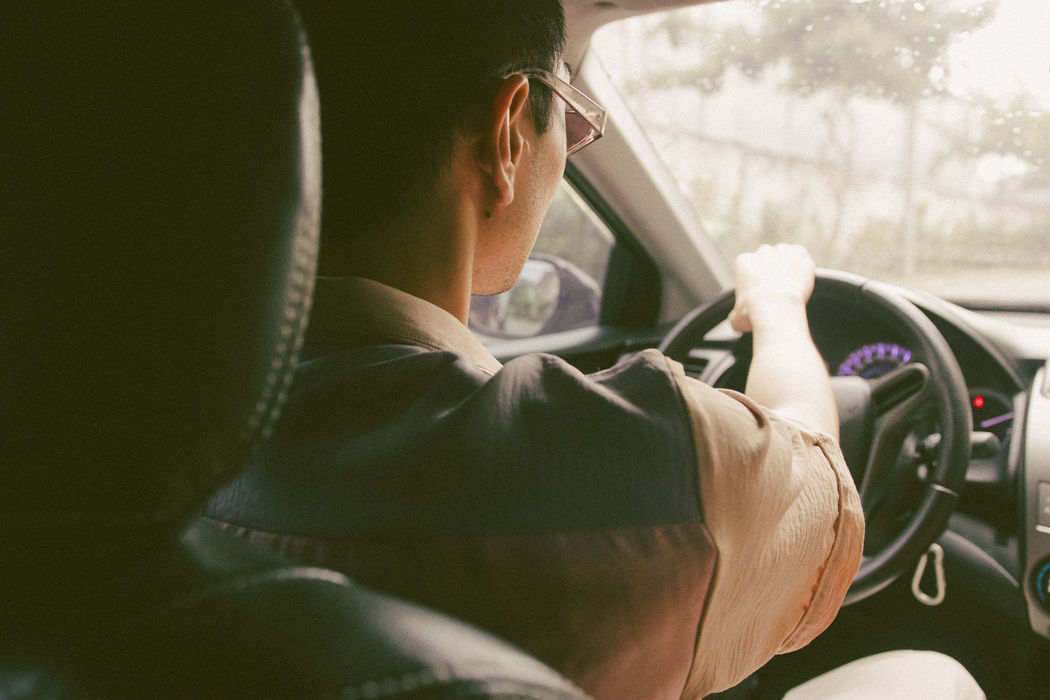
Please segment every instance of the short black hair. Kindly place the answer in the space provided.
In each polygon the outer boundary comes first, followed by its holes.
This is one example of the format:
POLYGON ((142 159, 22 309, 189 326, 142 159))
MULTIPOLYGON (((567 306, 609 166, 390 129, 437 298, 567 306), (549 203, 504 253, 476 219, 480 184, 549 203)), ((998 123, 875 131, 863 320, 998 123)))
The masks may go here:
MULTIPOLYGON (((535 68, 554 70, 564 45, 564 12, 559 0, 297 0, 312 48, 320 94, 324 180, 322 251, 361 244, 353 239, 382 233, 427 190, 450 160, 456 132, 475 113, 482 97, 494 97, 500 78, 518 69, 535 68)), ((531 81, 529 109, 538 129, 544 132, 550 126, 553 94, 538 81, 531 81)))

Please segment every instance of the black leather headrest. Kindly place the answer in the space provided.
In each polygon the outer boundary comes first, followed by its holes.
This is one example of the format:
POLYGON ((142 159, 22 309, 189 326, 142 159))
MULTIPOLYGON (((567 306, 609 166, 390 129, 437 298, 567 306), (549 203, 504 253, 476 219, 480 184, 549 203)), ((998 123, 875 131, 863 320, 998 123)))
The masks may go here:
POLYGON ((320 194, 320 159, 317 96, 305 40, 292 8, 282 0, 72 1, 59 3, 28 1, 0 5, 0 494, 0 546, 6 565, 133 554, 175 534, 215 488, 237 472, 279 411, 305 324, 316 260, 320 194))

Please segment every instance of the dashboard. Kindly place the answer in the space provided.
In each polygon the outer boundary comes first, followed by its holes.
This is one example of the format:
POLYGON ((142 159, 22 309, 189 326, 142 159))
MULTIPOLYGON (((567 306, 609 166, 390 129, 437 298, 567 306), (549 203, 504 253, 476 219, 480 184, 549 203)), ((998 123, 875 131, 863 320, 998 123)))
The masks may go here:
MULTIPOLYGON (((866 379, 878 378, 912 361, 915 353, 904 345, 886 339, 867 343, 850 351, 838 362, 830 358, 825 358, 832 376, 842 377, 857 376, 866 379)), ((973 419, 973 432, 992 435, 1000 446, 1008 442, 1012 433, 1015 414, 1013 399, 1000 389, 984 386, 977 386, 968 381, 969 397, 973 419)), ((990 453, 992 440, 988 440, 985 451, 990 453)))
MULTIPOLYGON (((998 592, 1025 598, 1029 623, 1035 633, 1050 639, 1050 363, 1050 330, 1007 324, 912 290, 900 290, 927 315, 945 338, 959 364, 967 386, 973 421, 970 463, 965 490, 957 511, 960 532, 980 546, 976 550, 989 561, 974 564, 995 570, 1003 583, 998 592)), ((858 376, 871 380, 911 362, 923 362, 921 352, 910 348, 897 328, 846 303, 811 315, 812 333, 832 376, 858 376)))

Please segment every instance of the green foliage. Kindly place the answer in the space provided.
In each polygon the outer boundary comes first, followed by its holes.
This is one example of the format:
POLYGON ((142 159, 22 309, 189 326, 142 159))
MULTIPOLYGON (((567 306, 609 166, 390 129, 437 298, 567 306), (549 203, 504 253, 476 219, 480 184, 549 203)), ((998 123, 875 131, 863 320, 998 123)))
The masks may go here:
POLYGON ((985 268, 991 266, 1015 269, 1047 269, 1050 265, 1050 218, 1035 217, 1025 222, 1007 224, 995 219, 986 219, 972 213, 953 221, 928 225, 923 238, 925 242, 920 251, 920 269, 933 272, 945 269, 985 268))
POLYGON ((1050 112, 1043 111, 1033 96, 1026 92, 1013 97, 1009 103, 1002 105, 985 96, 976 97, 973 113, 978 115, 967 128, 951 136, 947 150, 937 165, 950 158, 964 159, 978 159, 989 156, 997 156, 1005 160, 1004 164, 1013 171, 1005 173, 1005 179, 1023 188, 1040 187, 1050 184, 1050 169, 1045 167, 1050 153, 1050 112))
POLYGON ((654 67, 640 79, 631 80, 625 87, 632 92, 671 87, 687 86, 697 89, 704 93, 716 92, 722 89, 726 65, 719 52, 710 49, 721 44, 724 38, 716 28, 705 22, 696 21, 690 15, 679 12, 661 14, 661 20, 648 31, 648 39, 664 36, 675 50, 683 51, 694 60, 690 65, 677 65, 670 67, 662 65, 654 67))
POLYGON ((990 0, 962 10, 949 8, 946 2, 895 0, 758 0, 759 22, 729 27, 718 32, 690 14, 671 15, 655 27, 652 32, 665 34, 673 47, 694 47, 694 63, 686 70, 656 71, 648 79, 649 86, 689 85, 710 93, 720 89, 727 69, 734 66, 746 76, 760 77, 768 71, 787 68, 784 86, 801 94, 838 90, 908 105, 944 92, 949 70, 944 51, 958 35, 978 29, 993 19, 997 2, 990 0))
POLYGON ((949 70, 944 51, 953 39, 961 33, 978 29, 994 17, 995 2, 980 3, 965 10, 950 9, 943 0, 937 4, 899 0, 866 0, 846 2, 839 0, 760 0, 763 18, 753 58, 759 68, 786 63, 790 70, 787 86, 802 93, 841 88, 870 97, 889 99, 903 105, 909 105, 944 91, 949 70))
POLYGON ((898 272, 899 261, 897 256, 886 254, 899 246, 899 221, 884 216, 868 215, 852 246, 848 260, 844 261, 843 267, 859 274, 876 278, 892 277, 898 272))

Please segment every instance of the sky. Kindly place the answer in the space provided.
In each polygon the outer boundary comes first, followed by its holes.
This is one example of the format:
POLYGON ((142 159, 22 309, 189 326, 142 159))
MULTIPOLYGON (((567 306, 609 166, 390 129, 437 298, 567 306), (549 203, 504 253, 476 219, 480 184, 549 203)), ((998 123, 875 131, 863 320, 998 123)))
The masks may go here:
POLYGON ((1034 94, 1044 108, 1050 109, 1050 0, 999 0, 999 8, 995 19, 990 25, 959 42, 951 51, 950 60, 953 67, 953 88, 964 92, 971 88, 977 88, 990 95, 1004 98, 1024 87, 1034 94))

